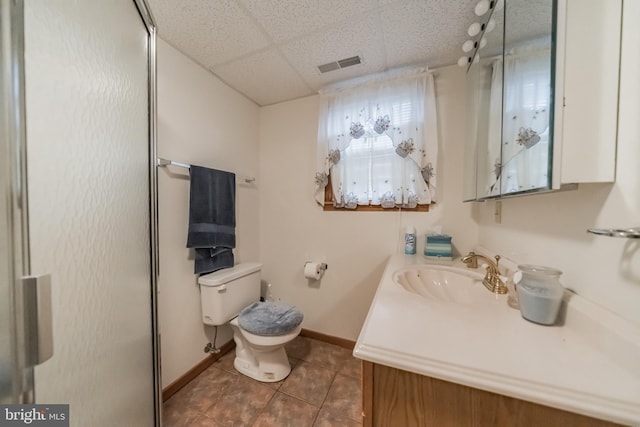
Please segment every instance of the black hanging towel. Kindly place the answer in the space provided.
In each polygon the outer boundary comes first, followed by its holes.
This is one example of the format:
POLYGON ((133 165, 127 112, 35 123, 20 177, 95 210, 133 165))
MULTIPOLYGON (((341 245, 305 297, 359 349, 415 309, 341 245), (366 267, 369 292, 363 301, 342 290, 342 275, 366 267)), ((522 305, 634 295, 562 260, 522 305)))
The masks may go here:
POLYGON ((195 260, 194 273, 203 274, 234 266, 234 260, 233 250, 235 243, 235 174, 228 172, 191 165, 190 170, 190 203, 187 248, 195 248, 195 260))

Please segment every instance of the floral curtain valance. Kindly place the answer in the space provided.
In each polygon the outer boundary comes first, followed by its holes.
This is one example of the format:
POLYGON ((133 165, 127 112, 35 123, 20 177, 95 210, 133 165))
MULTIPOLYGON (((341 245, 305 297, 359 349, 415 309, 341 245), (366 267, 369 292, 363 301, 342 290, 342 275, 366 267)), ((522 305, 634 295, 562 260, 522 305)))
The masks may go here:
POLYGON ((380 83, 333 94, 322 95, 318 131, 318 163, 316 177, 316 201, 324 205, 324 191, 330 173, 335 207, 354 208, 358 205, 380 205, 384 207, 414 207, 418 204, 429 204, 434 200, 436 185, 435 173, 438 147, 435 96, 433 78, 428 72, 417 76, 380 83))

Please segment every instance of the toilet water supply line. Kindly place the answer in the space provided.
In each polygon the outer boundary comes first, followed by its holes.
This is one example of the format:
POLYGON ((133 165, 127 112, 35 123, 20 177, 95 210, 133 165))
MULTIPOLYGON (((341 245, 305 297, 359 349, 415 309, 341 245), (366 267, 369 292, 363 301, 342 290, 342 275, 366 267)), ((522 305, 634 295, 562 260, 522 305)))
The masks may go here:
POLYGON ((207 353, 211 353, 215 354, 220 353, 220 349, 216 347, 217 334, 218 330, 218 326, 214 326, 214 338, 213 343, 210 342, 205 345, 204 352, 207 353))

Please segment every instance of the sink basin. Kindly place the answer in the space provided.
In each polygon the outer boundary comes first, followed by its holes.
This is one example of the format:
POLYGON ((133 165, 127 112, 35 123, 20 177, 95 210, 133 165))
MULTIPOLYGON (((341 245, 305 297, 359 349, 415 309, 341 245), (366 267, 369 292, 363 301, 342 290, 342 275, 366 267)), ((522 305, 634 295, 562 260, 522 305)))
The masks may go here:
POLYGON ((407 291, 428 299, 444 302, 463 304, 477 304, 482 302, 495 300, 495 296, 482 285, 483 274, 475 271, 468 271, 460 268, 431 265, 421 265, 403 268, 393 273, 393 281, 407 291))
MULTIPOLYGON (((540 326, 522 319, 521 313, 507 305, 508 295, 494 295, 482 285, 485 269, 469 269, 460 261, 433 263, 414 255, 396 254, 389 257, 353 352, 356 357, 377 364, 528 401, 567 411, 612 421, 624 425, 640 426, 640 326, 576 294, 567 294, 563 302, 563 323, 552 327, 540 326)), ((518 263, 505 261, 503 267, 514 268, 518 263)))

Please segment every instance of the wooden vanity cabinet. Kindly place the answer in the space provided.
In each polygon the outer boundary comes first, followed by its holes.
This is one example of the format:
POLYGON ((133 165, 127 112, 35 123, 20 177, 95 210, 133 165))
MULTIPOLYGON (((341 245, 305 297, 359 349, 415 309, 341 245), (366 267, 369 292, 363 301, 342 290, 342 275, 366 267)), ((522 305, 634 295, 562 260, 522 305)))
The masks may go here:
POLYGON ((540 427, 565 427, 618 426, 616 424, 561 410, 421 375, 369 362, 362 361, 363 427, 377 426, 386 427, 451 426, 456 427, 471 426, 540 427))

